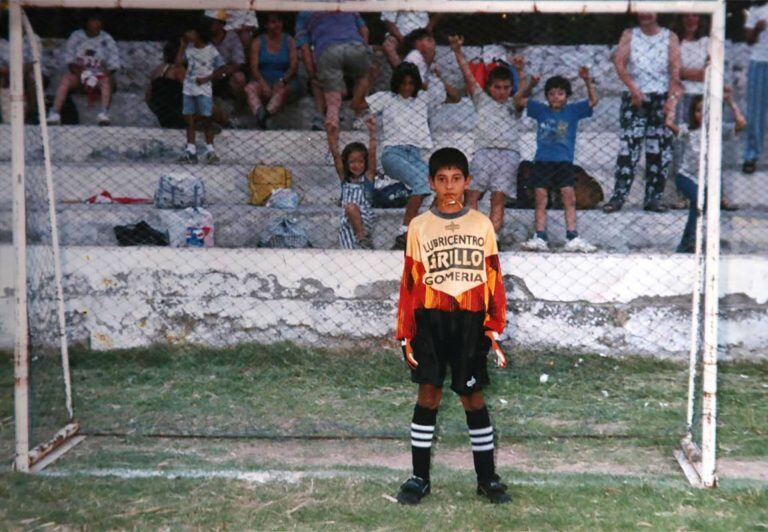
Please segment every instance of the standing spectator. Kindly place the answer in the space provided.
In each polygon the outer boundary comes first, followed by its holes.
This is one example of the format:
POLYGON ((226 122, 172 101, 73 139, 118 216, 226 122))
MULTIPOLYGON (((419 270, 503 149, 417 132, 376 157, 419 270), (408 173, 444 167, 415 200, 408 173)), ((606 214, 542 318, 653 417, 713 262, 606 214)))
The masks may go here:
POLYGON ((443 80, 437 66, 433 65, 436 54, 436 42, 431 32, 426 29, 418 29, 411 32, 405 37, 404 48, 407 52, 404 61, 414 64, 418 68, 425 90, 428 88, 431 83, 444 83, 446 94, 448 102, 455 103, 461 99, 459 92, 447 82, 443 80))
POLYGON ((512 90, 512 74, 508 67, 500 66, 493 69, 488 76, 485 90, 478 85, 471 71, 462 50, 463 37, 450 36, 450 44, 464 77, 468 92, 472 98, 477 115, 474 152, 470 166, 471 183, 465 194, 466 205, 476 210, 479 201, 488 190, 491 194, 490 218, 497 236, 503 227, 504 211, 506 197, 514 188, 515 179, 520 161, 520 156, 517 147, 518 136, 517 123, 520 116, 510 95, 512 90))
POLYGON ((613 195, 603 209, 608 214, 621 209, 629 193, 634 177, 635 168, 640 158, 641 144, 645 143, 646 161, 644 210, 664 213, 667 209, 660 201, 665 185, 669 166, 672 159, 672 135, 664 125, 666 110, 675 105, 681 91, 679 84, 680 58, 680 49, 678 37, 668 29, 658 25, 656 13, 640 12, 637 17, 640 26, 624 31, 615 54, 614 63, 618 76, 628 89, 622 96, 620 115, 621 138, 617 157, 613 195))
POLYGON ((367 99, 370 111, 374 114, 382 113, 382 167, 388 176, 402 183, 409 188, 411 195, 406 206, 402 226, 392 249, 405 249, 408 226, 417 213, 425 197, 431 194, 428 179, 428 167, 421 157, 421 149, 431 149, 433 145, 428 118, 428 110, 431 104, 442 102, 446 97, 442 83, 433 84, 425 91, 417 67, 410 62, 403 62, 393 72, 389 91, 381 91, 371 95, 367 99))
POLYGON ((219 97, 230 97, 238 101, 244 101, 246 96, 245 90, 246 78, 242 68, 245 63, 245 56, 242 42, 235 31, 226 31, 227 15, 225 10, 207 10, 205 16, 211 20, 211 44, 215 46, 225 65, 223 72, 224 76, 216 79, 213 83, 213 94, 219 97))
POLYGON ((175 63, 179 45, 177 41, 170 41, 163 47, 163 64, 157 66, 150 74, 150 84, 145 93, 145 99, 150 109, 157 117, 161 127, 166 128, 179 129, 187 126, 182 113, 183 100, 182 96, 183 84, 186 74, 184 67, 175 63))
POLYGON ((685 14, 678 17, 675 30, 680 42, 680 49, 681 61, 680 74, 681 82, 684 93, 678 103, 676 117, 679 122, 687 114, 692 100, 695 96, 704 94, 704 86, 705 69, 707 64, 709 41, 707 25, 702 22, 701 17, 697 14, 685 14))
POLYGON ((120 67, 120 59, 116 43, 108 33, 102 30, 102 18, 94 13, 87 18, 84 29, 74 31, 66 42, 64 56, 68 71, 61 78, 56 94, 53 107, 49 112, 47 119, 48 124, 61 124, 61 110, 68 95, 71 90, 84 89, 94 99, 100 92, 101 110, 97 116, 98 125, 110 125, 109 109, 115 85, 114 74, 120 67))
POLYGON ((383 43, 382 47, 387 58, 393 69, 402 61, 397 49, 404 46, 405 36, 417 29, 425 29, 431 34, 442 15, 440 14, 430 15, 429 13, 421 11, 410 12, 406 11, 390 11, 381 13, 381 20, 383 21, 388 32, 383 43))
POLYGON ((296 45, 301 48, 302 58, 311 82, 318 80, 322 88, 326 109, 325 124, 338 128, 342 94, 345 89, 345 76, 352 77, 355 81, 352 97, 350 104, 356 115, 355 128, 365 127, 360 117, 365 107, 364 98, 370 84, 368 73, 371 65, 371 55, 367 45, 368 30, 359 14, 355 12, 304 12, 299 13, 296 20, 296 45), (310 47, 314 48, 314 58, 312 51, 310 47))
POLYGON ((213 101, 212 80, 224 78, 227 66, 217 50, 210 42, 210 26, 204 23, 195 28, 184 33, 176 59, 176 66, 186 65, 186 74, 183 84, 183 113, 187 126, 187 144, 184 156, 187 163, 197 163, 196 134, 196 122, 203 126, 206 143, 206 163, 215 165, 220 161, 213 147, 214 131, 212 127, 213 101))
POLYGON ((289 96, 300 93, 301 87, 297 78, 298 60, 294 39, 283 31, 283 20, 281 15, 277 12, 266 14, 266 31, 251 42, 250 67, 252 80, 246 87, 248 104, 252 113, 256 116, 260 127, 264 129, 268 117, 274 115, 283 105, 289 96))
POLYGON ((765 30, 768 19, 768 5, 751 6, 747 12, 745 24, 746 41, 752 47, 751 58, 748 72, 747 95, 747 114, 749 120, 743 157, 743 172, 748 174, 755 173, 756 165, 762 151, 764 138, 766 114, 768 110, 768 34, 765 30))
MULTIPOLYGON (((550 77, 545 84, 546 104, 529 98, 532 89, 538 82, 538 76, 533 76, 515 97, 517 107, 526 109, 528 117, 537 121, 536 151, 530 177, 530 183, 535 193, 535 235, 523 244, 522 248, 527 251, 547 251, 549 247, 546 227, 547 207, 549 191, 556 188, 560 190, 565 218, 567 241, 563 250, 577 252, 595 252, 596 247, 578 236, 576 221, 574 152, 579 121, 593 116, 593 108, 598 104, 598 97, 588 67, 582 66, 579 70, 579 75, 584 81, 589 99, 570 104, 566 102, 572 93, 570 81, 561 76, 550 77)), ((515 64, 523 80, 522 60, 515 64)))
MULTIPOLYGON (((677 187, 690 201, 688 217, 682 238, 676 250, 679 253, 692 253, 695 249, 695 232, 697 212, 698 184, 703 106, 703 98, 700 94, 691 99, 686 123, 676 124, 672 112, 667 115, 666 125, 678 139, 681 145, 681 154, 679 159, 675 181, 677 187)), ((731 109, 736 123, 723 127, 723 133, 724 137, 732 136, 746 127, 747 123, 743 115, 733 99, 731 90, 726 88, 724 99, 731 109)))

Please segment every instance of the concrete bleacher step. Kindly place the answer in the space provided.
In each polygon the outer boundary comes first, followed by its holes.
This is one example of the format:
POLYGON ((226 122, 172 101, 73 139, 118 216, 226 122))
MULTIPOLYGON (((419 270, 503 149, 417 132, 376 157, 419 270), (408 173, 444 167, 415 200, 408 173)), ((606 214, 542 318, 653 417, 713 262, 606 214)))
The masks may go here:
MULTIPOLYGON (((673 250, 680 238, 686 218, 685 211, 674 211, 662 214, 649 213, 634 209, 625 209, 618 213, 607 215, 599 211, 582 211, 579 215, 579 227, 581 235, 604 250, 617 252, 673 250)), ((282 217, 294 218, 304 225, 314 248, 338 248, 338 233, 340 209, 332 207, 302 207, 292 212, 245 205, 211 205, 206 207, 214 217, 216 246, 233 248, 257 246, 262 232, 270 221, 282 217)), ((117 244, 113 230, 113 226, 136 223, 143 220, 158 228, 163 228, 159 211, 150 205, 104 205, 62 204, 57 206, 61 243, 66 246, 93 245, 113 246, 117 244)), ((755 253, 765 249, 768 244, 768 213, 738 212, 724 213, 722 225, 722 244, 725 251, 740 253, 755 253)), ((519 249, 519 244, 531 235, 533 224, 533 212, 528 210, 507 209, 500 240, 504 249, 519 249)), ((402 209, 376 209, 377 219, 374 231, 374 243, 377 249, 389 249, 402 221, 402 209)), ((565 232, 562 211, 549 211, 549 232, 554 247, 562 246, 565 232)), ((12 213, 8 206, 0 209, 0 239, 8 241, 11 233, 12 213)), ((31 223, 28 237, 30 242, 40 241, 46 227, 31 223)), ((45 220, 46 210, 38 213, 31 209, 28 213, 30 219, 45 220)))

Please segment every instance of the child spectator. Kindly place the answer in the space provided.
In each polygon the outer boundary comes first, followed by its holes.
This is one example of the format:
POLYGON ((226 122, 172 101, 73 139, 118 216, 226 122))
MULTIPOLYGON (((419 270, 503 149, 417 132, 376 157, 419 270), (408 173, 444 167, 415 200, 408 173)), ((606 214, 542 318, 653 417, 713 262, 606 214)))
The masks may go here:
POLYGON ((329 125, 327 131, 327 139, 337 173, 341 183, 341 204, 344 211, 340 220, 339 239, 341 247, 345 249, 373 249, 372 234, 375 216, 372 206, 372 196, 376 172, 377 127, 375 117, 371 116, 365 121, 370 134, 368 149, 360 142, 349 143, 339 155, 338 142, 339 130, 329 125))
POLYGON ((66 42, 64 57, 69 71, 62 76, 57 89, 53 106, 49 111, 47 122, 53 124, 61 124, 61 111, 68 94, 71 90, 82 89, 94 97, 100 93, 101 109, 97 116, 98 125, 110 125, 109 111, 112 94, 115 87, 114 74, 120 67, 120 59, 116 43, 108 33, 102 30, 102 18, 94 13, 87 18, 84 29, 73 32, 66 42))
POLYGON ((436 54, 436 42, 431 32, 427 29, 417 29, 408 34, 405 38, 403 47, 407 52, 403 61, 413 63, 418 68, 423 84, 425 90, 432 84, 444 84, 446 94, 448 102, 455 103, 461 99, 459 92, 447 82, 443 80, 440 72, 436 65, 433 65, 436 54))
POLYGON ((283 31, 283 20, 281 15, 277 12, 266 14, 266 31, 251 42, 250 67, 252 80, 246 87, 248 104, 252 113, 256 116, 259 127, 264 128, 268 117, 274 115, 283 105, 289 96, 300 93, 301 88, 297 78, 298 60, 294 39, 283 31))
POLYGON ((383 43, 382 47, 387 58, 392 68, 397 67, 402 61, 397 49, 404 46, 405 36, 417 29, 426 29, 429 33, 433 32, 434 28, 442 16, 441 14, 430 15, 429 13, 421 11, 412 12, 406 11, 390 11, 381 13, 381 18, 388 32, 383 43))
POLYGON ((487 356, 492 348, 498 367, 506 367, 506 360, 496 341, 506 325, 506 297, 494 231, 489 219, 475 210, 462 206, 461 199, 470 183, 467 159, 459 149, 443 148, 434 152, 429 161, 429 182, 437 197, 435 207, 415 218, 408 230, 407 245, 399 295, 396 338, 401 341, 404 358, 411 371, 411 381, 418 384, 418 395, 410 427, 413 474, 400 488, 396 499, 402 504, 416 505, 431 491, 430 468, 431 450, 444 381, 449 365, 451 373, 450 388, 458 395, 465 412, 477 480, 477 493, 493 503, 507 503, 511 499, 495 471, 494 454, 494 430, 482 391, 489 383, 487 356))
MULTIPOLYGON (((679 253, 692 253, 695 249, 695 233, 697 213, 698 184, 703 106, 703 95, 697 95, 692 99, 689 107, 687 123, 679 125, 675 122, 674 110, 670 110, 667 114, 665 125, 677 138, 680 144, 678 152, 675 182, 677 189, 689 199, 689 212, 682 238, 676 250, 679 253)), ((730 88, 725 88, 724 99, 733 112, 735 123, 729 126, 723 125, 723 135, 727 138, 744 129, 747 124, 746 120, 734 100, 730 88)))
POLYGON ((215 46, 225 65, 223 75, 213 80, 213 94, 219 97, 230 97, 237 101, 244 101, 246 96, 245 90, 246 78, 242 70, 245 63, 245 56, 243 46, 239 35, 234 31, 229 31, 225 29, 227 22, 227 10, 207 10, 205 14, 210 23, 211 35, 210 43, 215 46))
POLYGON ((470 167, 471 183, 465 195, 465 200, 468 207, 477 209, 478 203, 487 190, 491 192, 491 207, 489 216, 498 235, 502 229, 506 196, 515 189, 515 179, 520 161, 520 156, 517 147, 518 132, 516 127, 519 115, 511 98, 512 82, 511 70, 505 66, 498 66, 491 71, 487 79, 485 91, 478 85, 470 69, 462 50, 463 36, 450 36, 449 42, 464 77, 468 92, 472 98, 477 114, 474 143, 474 151, 470 167))
POLYGON ((197 163, 198 159, 195 138, 197 121, 203 126, 206 143, 206 163, 215 165, 220 161, 213 147, 214 132, 212 126, 213 99, 212 80, 224 78, 226 65, 216 49, 210 42, 210 27, 204 23, 195 28, 184 33, 176 60, 176 66, 186 66, 186 76, 183 83, 183 113, 187 126, 187 145, 184 158, 188 163, 197 163))
POLYGON ((388 176, 403 183, 410 191, 411 195, 406 206, 401 230, 392 249, 405 249, 408 226, 410 222, 417 213, 425 197, 431 194, 427 178, 428 169, 421 157, 420 150, 433 148, 428 119, 428 107, 445 99, 445 92, 442 83, 432 84, 428 90, 424 90, 419 72, 416 66, 408 62, 403 62, 393 72, 389 91, 381 91, 366 97, 370 112, 375 114, 382 113, 382 167, 388 176))
MULTIPOLYGON (((537 121, 537 147, 529 182, 535 193, 535 235, 523 244, 522 248, 527 251, 545 251, 549 249, 546 227, 548 192, 555 187, 560 190, 565 216, 567 242, 563 250, 577 252, 594 252, 597 248, 578 236, 576 225, 575 184, 573 160, 579 120, 593 116, 593 108, 598 104, 598 97, 587 66, 579 68, 579 76, 584 80, 589 99, 570 104, 566 102, 572 93, 570 81, 561 76, 550 77, 545 84, 546 104, 530 99, 531 90, 538 84, 538 77, 533 75, 515 97, 518 108, 526 107, 528 117, 537 121)), ((523 79, 522 62, 518 62, 520 79, 523 79)))

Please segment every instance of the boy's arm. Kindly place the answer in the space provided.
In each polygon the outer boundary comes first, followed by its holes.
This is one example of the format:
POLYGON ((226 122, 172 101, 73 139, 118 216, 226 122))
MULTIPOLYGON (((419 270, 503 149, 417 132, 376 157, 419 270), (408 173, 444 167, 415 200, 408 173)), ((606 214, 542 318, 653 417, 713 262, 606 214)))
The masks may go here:
POLYGON ((590 107, 594 108, 599 102, 599 98, 589 71, 588 67, 582 66, 579 70, 579 76, 584 80, 587 91, 589 103, 590 107))
POLYGON ((340 180, 343 181, 345 177, 343 163, 338 149, 339 129, 331 124, 327 124, 326 127, 328 146, 334 163, 334 167, 340 180))
POLYGON ((367 178, 372 181, 375 180, 376 175, 377 139, 377 123, 375 115, 370 115, 366 120, 366 125, 368 129, 369 133, 368 161, 367 168, 367 178))
POLYGON ((513 98, 516 111, 521 112, 526 108, 532 91, 538 84, 540 79, 539 76, 533 75, 526 79, 524 68, 524 57, 520 56, 513 57, 513 65, 518 74, 519 84, 518 90, 513 98))
POLYGON ((491 343, 491 349, 496 359, 497 367, 504 368, 507 364, 507 360, 498 343, 499 336, 503 331, 506 324, 506 294, 501 270, 495 233, 491 227, 486 242, 491 242, 490 249, 487 249, 485 263, 488 289, 490 295, 484 324, 485 332, 491 343))
POLYGON ((463 42, 464 40, 462 36, 454 35, 449 37, 450 48, 454 51, 457 63, 463 75, 465 82, 467 91, 471 96, 480 88, 471 71, 462 49, 463 42))

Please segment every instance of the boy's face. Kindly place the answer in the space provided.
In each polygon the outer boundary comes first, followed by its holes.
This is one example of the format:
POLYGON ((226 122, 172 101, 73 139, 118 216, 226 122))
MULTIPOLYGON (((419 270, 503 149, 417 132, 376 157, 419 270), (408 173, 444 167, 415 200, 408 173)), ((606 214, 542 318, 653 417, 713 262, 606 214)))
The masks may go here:
POLYGON ((488 87, 488 92, 492 99, 498 102, 504 102, 508 100, 511 93, 512 85, 511 80, 504 80, 494 79, 488 87))
POLYGON ((202 44, 202 41, 200 35, 197 30, 192 29, 185 32, 185 36, 188 42, 195 46, 202 44))
POLYGON ((409 76, 405 76, 400 84, 399 89, 399 95, 404 98, 409 98, 413 96, 415 92, 416 88, 415 83, 413 77, 409 76))
POLYGON ((436 51, 436 44, 435 39, 431 36, 426 36, 414 42, 414 47, 421 52, 425 59, 425 60, 430 61, 434 58, 436 51))
POLYGON ((471 181, 471 176, 465 176, 461 169, 454 167, 444 167, 437 170, 435 175, 429 177, 430 186, 436 193, 438 207, 461 204, 464 193, 468 188, 471 181))
POLYGON ((568 97, 565 89, 556 87, 551 89, 546 93, 546 97, 549 104, 551 108, 555 110, 559 110, 563 108, 567 102, 568 97))
POLYGON ((97 18, 92 18, 87 21, 85 27, 86 33, 90 36, 97 36, 101 32, 102 26, 102 21, 97 18))
POLYGON ((347 165, 350 172, 356 177, 361 175, 365 170, 365 154, 360 151, 353 151, 349 156, 347 161, 347 165))

